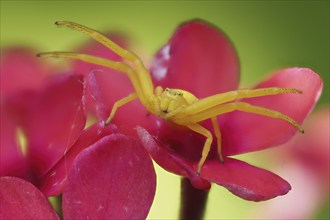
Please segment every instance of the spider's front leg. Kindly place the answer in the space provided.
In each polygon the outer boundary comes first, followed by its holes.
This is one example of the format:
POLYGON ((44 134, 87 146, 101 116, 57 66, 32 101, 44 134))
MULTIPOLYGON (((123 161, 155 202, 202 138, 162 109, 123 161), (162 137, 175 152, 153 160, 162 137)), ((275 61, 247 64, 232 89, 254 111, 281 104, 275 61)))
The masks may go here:
POLYGON ((117 44, 99 32, 92 29, 76 23, 68 21, 59 21, 54 24, 61 26, 66 26, 73 29, 80 31, 90 36, 108 48, 127 61, 132 62, 133 66, 130 66, 124 62, 118 62, 99 57, 86 54, 67 52, 54 52, 40 53, 36 56, 41 57, 48 57, 65 58, 81 60, 86 62, 95 64, 113 69, 126 74, 130 80, 135 90, 135 92, 120 100, 115 103, 112 110, 109 118, 107 121, 108 124, 115 114, 118 108, 127 103, 132 101, 137 98, 138 98, 145 107, 150 110, 153 105, 154 94, 152 81, 150 77, 148 72, 144 66, 140 58, 132 52, 121 47, 117 44))
POLYGON ((65 26, 72 29, 80 31, 88 35, 114 52, 121 57, 133 63, 134 66, 137 73, 137 77, 141 85, 142 90, 145 95, 149 96, 153 95, 153 84, 150 76, 148 71, 141 60, 137 55, 132 52, 121 47, 101 33, 97 31, 82 25, 73 22, 67 21, 58 21, 54 23, 58 26, 65 26))
POLYGON ((54 24, 61 26, 65 26, 82 32, 90 36, 103 45, 108 48, 121 57, 132 63, 132 67, 124 62, 117 62, 99 57, 84 54, 68 52, 55 52, 41 53, 36 56, 43 57, 56 57, 63 58, 76 59, 95 64, 102 66, 108 67, 126 74, 129 78, 135 90, 135 93, 131 94, 115 103, 110 116, 107 122, 109 122, 113 117, 117 109, 121 106, 137 98, 138 98, 145 107, 149 110, 154 108, 154 90, 152 81, 148 71, 147 70, 139 57, 132 52, 121 47, 101 33, 92 29, 76 23, 68 21, 59 21, 54 24))
POLYGON ((118 108, 138 98, 144 106, 149 105, 149 101, 144 94, 139 81, 134 70, 126 64, 122 62, 118 62, 90 55, 77 53, 67 52, 48 52, 44 53, 40 53, 36 55, 39 57, 45 57, 64 58, 75 59, 98 65, 107 67, 118 71, 126 74, 130 80, 136 92, 130 94, 122 99, 119 100, 114 104, 110 115, 106 122, 107 125, 111 120, 114 116, 118 108))
POLYGON ((94 64, 110 68, 126 74, 130 80, 135 90, 138 94, 139 98, 143 96, 140 84, 133 69, 132 69, 126 64, 122 62, 113 61, 111 60, 86 54, 77 53, 69 52, 45 52, 43 53, 38 53, 37 56, 45 58, 49 57, 56 58, 64 58, 80 60, 85 62, 94 64))

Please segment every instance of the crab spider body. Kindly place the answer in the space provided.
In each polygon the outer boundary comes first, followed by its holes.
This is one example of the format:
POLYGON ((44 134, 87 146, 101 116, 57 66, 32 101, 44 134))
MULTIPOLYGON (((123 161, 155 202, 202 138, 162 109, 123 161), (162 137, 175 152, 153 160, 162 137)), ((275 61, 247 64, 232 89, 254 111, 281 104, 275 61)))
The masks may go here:
POLYGON ((118 62, 86 54, 66 52, 57 52, 41 53, 37 55, 40 57, 55 57, 76 59, 114 69, 127 75, 131 82, 135 92, 114 103, 113 107, 107 122, 108 124, 114 116, 118 108, 138 98, 142 105, 151 113, 163 119, 179 125, 184 126, 199 134, 203 135, 206 139, 203 149, 200 161, 198 163, 196 171, 198 175, 208 155, 213 139, 213 134, 199 123, 211 118, 215 136, 217 140, 217 148, 220 161, 223 161, 221 150, 221 135, 217 119, 215 118, 219 115, 234 111, 240 111, 252 113, 283 120, 295 126, 299 131, 303 133, 302 127, 294 120, 288 116, 276 111, 257 106, 244 102, 238 101, 239 99, 274 95, 285 93, 303 93, 295 88, 281 88, 277 87, 256 89, 246 89, 231 91, 214 95, 199 99, 191 93, 184 90, 173 88, 163 88, 158 85, 155 89, 148 71, 138 56, 132 52, 122 48, 99 32, 75 23, 66 21, 62 21, 54 23, 59 26, 65 26, 85 33, 93 38, 123 58, 127 62, 118 62), (132 65, 127 65, 128 61, 132 65))

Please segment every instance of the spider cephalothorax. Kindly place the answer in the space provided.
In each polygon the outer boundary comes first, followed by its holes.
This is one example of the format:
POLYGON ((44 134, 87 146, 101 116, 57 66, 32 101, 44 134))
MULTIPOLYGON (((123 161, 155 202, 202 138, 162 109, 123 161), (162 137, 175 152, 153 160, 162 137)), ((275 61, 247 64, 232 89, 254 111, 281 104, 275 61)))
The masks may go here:
POLYGON ((234 111, 242 111, 280 119, 286 121, 294 126, 301 132, 303 132, 302 127, 294 120, 288 116, 273 110, 253 105, 239 100, 243 98, 248 98, 275 95, 283 93, 303 93, 295 88, 281 88, 277 87, 254 89, 246 89, 231 91, 214 95, 199 99, 189 92, 184 90, 166 88, 165 90, 159 86, 154 89, 154 86, 149 73, 138 56, 132 52, 124 49, 100 33, 84 26, 72 22, 64 21, 54 23, 57 25, 64 26, 84 32, 123 58, 127 62, 117 62, 99 57, 83 54, 67 52, 57 52, 41 53, 37 56, 44 57, 58 57, 76 59, 95 64, 111 68, 126 74, 129 78, 135 90, 135 92, 114 103, 111 113, 107 122, 109 123, 114 116, 118 108, 125 104, 139 98, 142 105, 151 113, 159 117, 179 125, 184 126, 202 135, 206 138, 201 157, 197 167, 197 173, 200 173, 201 168, 205 161, 210 150, 213 139, 212 133, 200 124, 203 120, 211 119, 214 131, 217 141, 218 154, 221 161, 223 161, 221 150, 221 136, 219 126, 216 117, 219 115, 234 111), (130 61, 131 65, 126 64, 130 61))
POLYGON ((183 111, 187 106, 192 104, 198 100, 194 95, 190 93, 183 90, 178 89, 174 89, 166 88, 164 91, 159 85, 157 88, 156 86, 155 96, 157 97, 156 102, 154 105, 159 107, 160 108, 155 110, 157 111, 153 112, 152 113, 164 119, 169 119, 179 111, 183 111))

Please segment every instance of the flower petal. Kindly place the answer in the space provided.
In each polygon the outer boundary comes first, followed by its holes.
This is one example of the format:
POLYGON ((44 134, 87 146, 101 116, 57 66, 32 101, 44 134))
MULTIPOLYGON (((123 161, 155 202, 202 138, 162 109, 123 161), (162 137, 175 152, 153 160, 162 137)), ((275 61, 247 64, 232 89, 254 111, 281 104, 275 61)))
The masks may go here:
POLYGON ((84 150, 76 159, 68 179, 68 184, 65 188, 63 195, 63 213, 65 219, 143 219, 147 217, 151 205, 154 197, 156 184, 156 178, 152 162, 148 154, 136 140, 123 135, 111 135, 103 138, 92 146, 84 150))
MULTIPOLYGON (((281 144, 285 142, 296 133, 297 129, 293 126, 285 121, 248 113, 238 112, 235 112, 222 116, 222 124, 223 155, 234 155, 247 152, 260 150, 281 144)), ((241 100, 255 105, 275 110, 287 115, 291 117, 299 123, 302 123, 303 121, 312 110, 322 91, 322 81, 318 75, 311 70, 306 68, 288 68, 276 72, 267 80, 259 84, 256 88, 276 87, 291 88, 295 88, 303 91, 303 94, 284 94, 272 96, 267 96, 241 100)))
POLYGON ((262 201, 274 198, 275 197, 286 194, 290 191, 291 187, 288 182, 287 182, 280 177, 275 174, 263 169, 255 167, 244 162, 234 159, 230 158, 226 158, 223 164, 216 160, 207 160, 202 168, 201 173, 201 177, 209 181, 214 182, 226 188, 231 192, 236 195, 246 200, 255 201, 262 201))
POLYGON ((1 206, 0 219, 38 219, 42 220, 47 219, 59 219, 56 213, 46 199, 42 193, 30 183, 24 180, 14 177, 0 177, 0 198, 1 206))
POLYGON ((89 104, 92 111, 97 117, 100 123, 102 123, 106 122, 106 121, 109 116, 111 109, 111 105, 105 103, 109 103, 105 100, 104 95, 104 93, 102 93, 100 87, 99 82, 96 77, 94 72, 90 72, 86 77, 86 91, 85 96, 88 100, 89 96, 92 99, 89 104))
POLYGON ((85 120, 84 109, 82 101, 83 85, 80 77, 76 75, 59 75, 50 77, 42 89, 28 92, 20 92, 7 98, 3 102, 1 107, 4 111, 0 118, 7 117, 0 123, 6 123, 6 129, 1 129, 1 136, 5 135, 5 138, 1 138, 1 152, 5 160, 0 163, 5 166, 1 168, 1 175, 10 175, 26 179, 39 187, 41 176, 63 156, 64 152, 69 148, 78 137, 82 131, 85 125, 85 120), (19 141, 23 141, 25 146, 19 141))
POLYGON ((196 166, 193 165, 197 163, 195 160, 195 163, 184 159, 174 154, 174 152, 170 150, 160 143, 155 140, 155 138, 150 135, 145 129, 141 127, 137 127, 138 136, 141 140, 143 145, 148 152, 156 163, 166 170, 175 174, 180 175, 186 177, 190 179, 192 185, 197 188, 207 190, 211 187, 210 183, 199 177, 196 173, 196 166))
POLYGON ((174 34, 167 44, 156 54, 152 64, 151 70, 155 84, 160 84, 165 87, 184 89, 193 93, 200 98, 222 92, 236 89, 239 81, 239 62, 235 50, 225 34, 212 25, 200 20, 194 20, 185 23, 178 27, 174 34))
POLYGON ((50 78, 44 89, 27 97, 25 101, 17 100, 20 104, 24 103, 24 115, 22 121, 22 126, 28 139, 28 153, 27 155, 32 162, 34 168, 39 174, 43 174, 62 157, 65 151, 74 143, 81 133, 85 125, 85 118, 83 102, 83 83, 81 77, 77 75, 59 75, 50 78))
POLYGON ((24 147, 22 142, 21 144, 19 139, 24 138, 19 127, 17 123, 16 116, 10 109, 5 100, 0 106, 1 110, 0 119, 1 117, 0 124, 1 127, 0 132, 0 176, 15 176, 26 179, 30 179, 27 173, 28 165, 22 149, 24 147), (20 134, 23 137, 19 137, 20 134))
POLYGON ((116 128, 112 125, 107 126, 103 126, 99 124, 95 124, 84 131, 77 141, 65 154, 58 163, 51 168, 45 175, 42 179, 41 191, 47 196, 56 196, 62 193, 67 181, 68 174, 70 173, 74 160, 81 151, 90 146, 99 140, 103 137, 113 133, 116 128))
POLYGON ((46 71, 46 66, 35 56, 36 52, 29 48, 13 48, 12 47, 1 50, 1 80, 0 93, 2 97, 7 96, 14 93, 18 91, 29 89, 36 89, 41 87, 44 79, 46 75, 50 73, 48 68, 46 71))

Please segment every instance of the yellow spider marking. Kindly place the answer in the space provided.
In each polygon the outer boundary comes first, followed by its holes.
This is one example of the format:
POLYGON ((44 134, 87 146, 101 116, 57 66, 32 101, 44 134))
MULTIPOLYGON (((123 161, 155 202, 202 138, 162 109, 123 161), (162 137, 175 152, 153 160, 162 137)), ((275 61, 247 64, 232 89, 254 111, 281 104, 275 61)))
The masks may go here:
POLYGON ((118 108, 136 99, 140 101, 149 112, 173 123, 187 127, 193 131, 207 137, 203 148, 202 155, 197 167, 197 174, 199 174, 204 163, 208 155, 213 139, 211 132, 199 124, 206 119, 211 119, 214 131, 217 141, 217 148, 220 161, 224 162, 221 151, 221 135, 218 123, 216 117, 219 115, 234 111, 242 111, 279 119, 286 121, 296 127, 300 132, 304 132, 302 127, 294 120, 288 116, 276 111, 256 106, 244 102, 236 101, 239 99, 275 95, 285 93, 303 93, 299 90, 294 88, 280 88, 276 87, 256 89, 244 89, 217 94, 201 99, 199 99, 190 92, 178 89, 168 88, 164 89, 158 85, 155 89, 148 71, 139 57, 132 52, 124 49, 100 33, 87 27, 68 21, 61 21, 54 23, 59 26, 65 26, 85 33, 117 54, 130 64, 123 62, 117 62, 98 57, 85 54, 66 52, 54 52, 40 53, 36 56, 43 57, 52 57, 76 59, 110 68, 126 74, 130 80, 135 90, 135 92, 114 103, 111 113, 107 121, 108 124, 114 116, 118 108))

